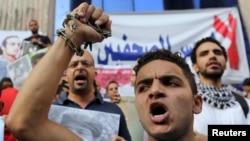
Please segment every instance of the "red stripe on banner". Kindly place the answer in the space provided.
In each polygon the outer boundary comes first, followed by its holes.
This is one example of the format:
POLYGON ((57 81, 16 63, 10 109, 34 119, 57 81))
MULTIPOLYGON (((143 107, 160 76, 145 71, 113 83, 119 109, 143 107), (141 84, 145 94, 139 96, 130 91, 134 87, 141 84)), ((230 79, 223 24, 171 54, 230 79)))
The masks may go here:
POLYGON ((233 17, 232 14, 229 14, 228 18, 229 20, 230 25, 232 30, 231 35, 229 32, 227 36, 232 40, 230 41, 232 41, 228 50, 228 56, 230 56, 229 59, 230 63, 230 67, 233 69, 234 69, 238 70, 239 68, 239 55, 236 43, 236 18, 233 17))
POLYGON ((238 70, 239 68, 239 56, 237 47, 236 42, 236 18, 233 17, 232 14, 230 14, 228 15, 228 19, 230 26, 231 30, 230 32, 229 27, 226 26, 223 21, 221 21, 216 15, 214 18, 214 25, 213 25, 216 31, 220 33, 223 37, 226 37, 230 39, 231 43, 228 49, 228 55, 230 67, 231 69, 235 69, 238 70))

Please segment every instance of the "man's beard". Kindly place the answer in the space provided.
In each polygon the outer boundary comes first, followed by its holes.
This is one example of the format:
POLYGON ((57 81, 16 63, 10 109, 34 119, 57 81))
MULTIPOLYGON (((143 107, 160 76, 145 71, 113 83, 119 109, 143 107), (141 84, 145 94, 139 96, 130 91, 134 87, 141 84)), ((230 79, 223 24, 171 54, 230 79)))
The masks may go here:
POLYGON ((38 30, 33 30, 31 31, 33 34, 37 34, 38 32, 38 30))
POLYGON ((75 94, 83 95, 87 93, 88 93, 89 89, 89 87, 85 87, 87 86, 79 88, 74 88, 73 90, 75 94))
POLYGON ((204 71, 199 73, 204 77, 208 79, 217 80, 221 79, 222 75, 223 75, 223 71, 217 72, 210 72, 204 71))
POLYGON ((84 95, 86 92, 87 94, 90 89, 89 84, 87 83, 83 86, 78 86, 75 84, 72 85, 72 91, 76 94, 80 95, 84 95))

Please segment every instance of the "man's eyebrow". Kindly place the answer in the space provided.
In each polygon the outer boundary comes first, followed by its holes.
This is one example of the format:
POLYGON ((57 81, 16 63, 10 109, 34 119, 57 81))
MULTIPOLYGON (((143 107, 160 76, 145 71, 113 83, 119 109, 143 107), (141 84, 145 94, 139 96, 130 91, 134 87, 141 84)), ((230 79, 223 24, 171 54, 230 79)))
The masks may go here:
POLYGON ((176 75, 171 74, 169 75, 164 75, 158 78, 162 81, 163 80, 169 79, 167 80, 170 80, 174 79, 181 80, 180 77, 179 77, 176 75))
POLYGON ((223 52, 222 49, 214 48, 216 49, 211 50, 214 51, 218 51, 223 52))
POLYGON ((199 55, 204 53, 208 53, 210 51, 206 50, 202 50, 199 54, 199 55))
MULTIPOLYGON (((176 75, 170 74, 166 75, 163 75, 157 78, 161 81, 170 80, 176 79, 182 81, 182 79, 179 79, 181 78, 176 75)), ((141 84, 148 84, 152 83, 154 78, 153 77, 151 78, 146 78, 141 80, 136 83, 136 87, 137 86, 141 84)))
POLYGON ((76 60, 72 61, 70 61, 69 64, 81 62, 82 61, 76 60))
POLYGON ((137 86, 141 84, 147 84, 152 83, 153 79, 154 78, 147 78, 143 79, 137 82, 136 85, 137 86))

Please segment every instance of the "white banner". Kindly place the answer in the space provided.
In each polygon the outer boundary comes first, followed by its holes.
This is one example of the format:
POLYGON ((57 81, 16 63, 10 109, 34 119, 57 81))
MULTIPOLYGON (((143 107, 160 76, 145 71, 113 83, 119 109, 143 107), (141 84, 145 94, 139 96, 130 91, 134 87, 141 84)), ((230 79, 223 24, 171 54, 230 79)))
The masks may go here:
POLYGON ((212 36, 221 42, 228 52, 228 60, 227 68, 224 74, 223 81, 225 83, 238 83, 243 81, 243 79, 249 76, 249 72, 245 48, 239 14, 237 8, 220 8, 216 9, 187 10, 173 11, 168 11, 161 13, 138 13, 116 14, 109 14, 112 21, 112 37, 106 39, 101 43, 95 43, 93 46, 93 55, 97 64, 108 65, 130 65, 136 63, 136 58, 151 50, 158 48, 165 48, 174 52, 177 51, 181 52, 186 61, 191 65, 190 57, 189 56, 195 42, 204 37, 212 36))

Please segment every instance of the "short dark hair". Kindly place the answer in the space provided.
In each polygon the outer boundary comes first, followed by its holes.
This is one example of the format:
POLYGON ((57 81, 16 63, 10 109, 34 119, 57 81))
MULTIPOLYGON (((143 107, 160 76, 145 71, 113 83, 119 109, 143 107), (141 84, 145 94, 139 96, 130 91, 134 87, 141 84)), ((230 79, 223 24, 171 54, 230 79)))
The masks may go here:
POLYGON ((4 77, 1 79, 1 83, 5 82, 8 81, 6 82, 11 82, 12 84, 12 81, 10 77, 4 77))
POLYGON ((211 37, 206 37, 204 38, 203 38, 195 43, 194 47, 191 54, 191 58, 192 64, 195 64, 197 62, 196 53, 197 49, 201 46, 200 45, 206 42, 210 42, 214 43, 220 47, 222 49, 223 55, 227 61, 227 53, 224 47, 215 39, 211 37))
POLYGON ((119 83, 117 81, 113 80, 111 80, 111 82, 110 80, 106 86, 106 91, 108 91, 108 86, 113 83, 117 84, 119 87, 119 83))
POLYGON ((250 86, 250 78, 245 78, 242 84, 244 86, 250 86))
POLYGON ((15 35, 10 35, 12 36, 8 36, 3 40, 2 45, 4 47, 6 47, 7 41, 8 39, 13 38, 19 38, 19 37, 15 35))
POLYGON ((1 79, 0 86, 0 93, 1 95, 1 90, 5 89, 4 88, 3 83, 6 82, 10 82, 12 85, 13 88, 13 82, 11 78, 9 77, 4 77, 1 79))
POLYGON ((156 50, 148 52, 143 56, 139 57, 137 63, 134 67, 134 70, 137 77, 137 75, 139 70, 145 65, 152 61, 157 60, 163 60, 171 62, 175 64, 180 67, 183 72, 183 73, 188 80, 193 94, 197 94, 197 88, 193 73, 191 71, 189 66, 185 61, 185 60, 181 55, 179 52, 172 53, 171 51, 164 49, 156 49, 156 50))

